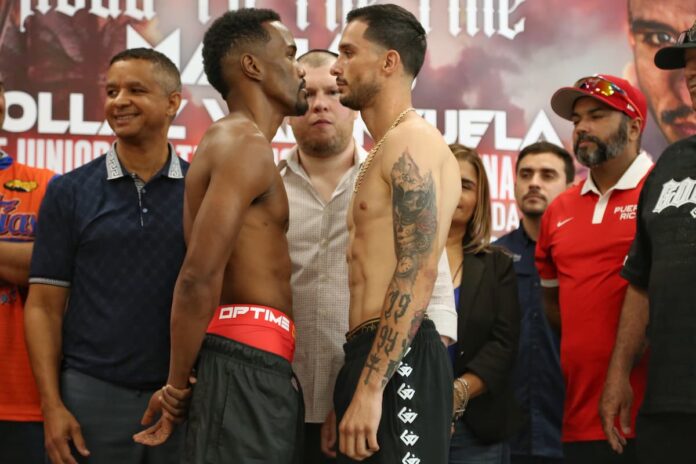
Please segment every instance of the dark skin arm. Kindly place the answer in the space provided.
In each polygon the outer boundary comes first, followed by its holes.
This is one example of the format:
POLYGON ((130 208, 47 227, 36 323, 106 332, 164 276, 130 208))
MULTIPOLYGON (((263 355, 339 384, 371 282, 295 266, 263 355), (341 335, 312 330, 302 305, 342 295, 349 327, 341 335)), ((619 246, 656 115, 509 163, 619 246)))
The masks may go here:
POLYGON ((560 306, 559 301, 559 287, 543 287, 543 305, 545 313, 551 327, 559 333, 560 333, 561 329, 560 306))
MULTIPOLYGON (((208 325, 215 309, 219 303, 225 269, 248 209, 252 202, 266 190, 268 173, 264 163, 258 161, 264 157, 272 157, 271 149, 267 141, 260 136, 232 136, 223 134, 220 129, 214 135, 199 146, 197 156, 203 157, 198 161, 209 163, 210 179, 203 198, 194 217, 187 217, 191 212, 188 194, 185 203, 184 223, 192 222, 187 239, 187 253, 175 286, 171 318, 171 349, 169 377, 166 388, 180 397, 182 392, 187 393, 188 380, 202 343, 208 325)), ((136 441, 149 445, 161 445, 168 437, 173 429, 171 417, 163 416, 155 425, 135 436, 136 441)), ((195 178, 192 166, 187 177, 187 191, 195 178)), ((146 412, 150 417, 158 412, 149 408, 146 412)), ((180 401, 174 401, 173 406, 184 406, 180 401)), ((150 401, 156 407, 157 401, 150 401)))
POLYGON ((32 251, 33 249, 33 242, 22 242, 0 241, 0 283, 4 282, 21 286, 28 286, 28 277, 32 251))
POLYGON ((79 453, 83 456, 89 455, 79 424, 63 403, 60 396, 59 379, 60 364, 62 353, 62 325, 64 312, 69 293, 69 288, 39 284, 31 284, 25 308, 25 332, 30 361, 41 399, 42 410, 44 417, 44 427, 46 452, 53 464, 77 464, 71 453, 69 443, 73 443, 79 453))
POLYGON ((633 394, 629 379, 632 368, 643 353, 646 347, 646 333, 649 317, 649 300, 646 290, 633 285, 629 285, 623 303, 616 341, 608 369, 604 388, 599 406, 599 411, 605 435, 613 450, 620 454, 626 444, 625 435, 630 433, 631 408, 633 401, 633 394), (619 416, 620 430, 615 426, 616 416, 619 416))
POLYGON ((363 460, 378 451, 377 434, 381 410, 382 392, 406 353, 423 320, 437 274, 437 259, 435 243, 437 228, 437 202, 435 184, 430 171, 419 166, 406 149, 391 166, 390 181, 392 196, 393 224, 397 265, 388 288, 375 341, 369 354, 352 401, 339 426, 339 450, 353 459, 363 460))

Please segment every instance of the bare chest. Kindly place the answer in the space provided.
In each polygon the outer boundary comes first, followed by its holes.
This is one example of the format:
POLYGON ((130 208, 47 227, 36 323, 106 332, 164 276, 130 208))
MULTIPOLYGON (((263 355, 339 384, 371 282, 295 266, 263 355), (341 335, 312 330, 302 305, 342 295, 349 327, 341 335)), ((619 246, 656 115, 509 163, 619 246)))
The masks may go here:
POLYGON ((348 226, 358 234, 360 234, 368 230, 373 223, 378 223, 391 218, 391 204, 390 191, 387 184, 377 176, 373 176, 365 179, 358 189, 357 193, 354 193, 350 203, 348 218, 348 226))
POLYGON ((284 234, 287 230, 289 221, 289 208, 287 195, 282 180, 278 174, 277 178, 272 179, 266 191, 254 199, 249 207, 245 216, 244 225, 253 229, 278 230, 284 234))

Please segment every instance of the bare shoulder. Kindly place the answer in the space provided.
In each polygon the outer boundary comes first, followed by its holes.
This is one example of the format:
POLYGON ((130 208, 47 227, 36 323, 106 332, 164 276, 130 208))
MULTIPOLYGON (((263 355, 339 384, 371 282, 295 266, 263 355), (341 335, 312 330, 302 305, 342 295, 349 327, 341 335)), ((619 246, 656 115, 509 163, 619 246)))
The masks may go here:
POLYGON ((388 172, 392 166, 404 157, 408 158, 420 167, 432 170, 440 170, 449 166, 455 160, 440 132, 434 127, 421 118, 412 118, 397 126, 388 137, 383 146, 382 167, 384 171, 388 172))
POLYGON ((252 165, 272 157, 272 149, 270 144, 254 123, 247 119, 233 116, 228 116, 213 123, 206 131, 197 149, 194 161, 203 162, 212 166, 218 166, 235 165, 243 162, 245 166, 252 165))

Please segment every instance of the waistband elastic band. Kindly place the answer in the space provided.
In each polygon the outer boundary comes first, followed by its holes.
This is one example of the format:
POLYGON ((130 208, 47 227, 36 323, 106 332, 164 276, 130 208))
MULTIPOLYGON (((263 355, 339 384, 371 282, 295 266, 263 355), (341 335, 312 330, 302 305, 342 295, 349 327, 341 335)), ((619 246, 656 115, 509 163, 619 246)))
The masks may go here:
POLYGON ((286 314, 274 308, 258 305, 227 305, 218 307, 213 318, 208 326, 207 333, 218 335, 247 345, 257 349, 269 352, 285 358, 289 363, 293 360, 295 348, 295 325, 286 314))
POLYGON ((378 327, 380 322, 380 318, 372 318, 374 319, 369 319, 363 322, 353 329, 346 333, 346 340, 349 341, 358 335, 367 332, 376 331, 378 327))

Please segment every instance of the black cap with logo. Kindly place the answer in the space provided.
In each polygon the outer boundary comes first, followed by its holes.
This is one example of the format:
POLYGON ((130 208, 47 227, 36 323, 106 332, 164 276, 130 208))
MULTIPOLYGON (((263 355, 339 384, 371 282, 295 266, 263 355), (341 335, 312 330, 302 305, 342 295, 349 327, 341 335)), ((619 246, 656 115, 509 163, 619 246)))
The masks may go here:
POLYGON ((663 48, 656 53, 654 60, 655 63, 658 68, 669 70, 683 68, 685 67, 685 55, 686 49, 692 48, 696 48, 696 20, 692 27, 688 30, 681 33, 675 45, 663 48))

